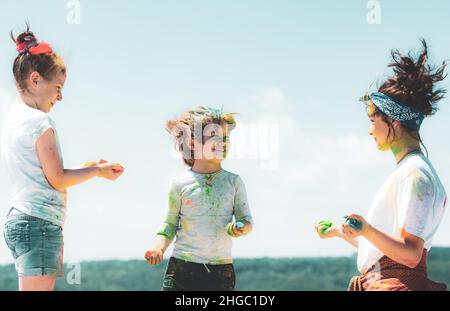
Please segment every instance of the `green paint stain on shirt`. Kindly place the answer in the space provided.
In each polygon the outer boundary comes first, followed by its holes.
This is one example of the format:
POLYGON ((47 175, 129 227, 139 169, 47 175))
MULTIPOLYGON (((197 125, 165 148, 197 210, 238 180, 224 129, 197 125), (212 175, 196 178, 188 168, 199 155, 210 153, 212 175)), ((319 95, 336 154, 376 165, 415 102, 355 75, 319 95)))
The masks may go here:
POLYGON ((172 192, 170 192, 169 195, 169 207, 171 207, 175 206, 177 198, 175 194, 172 192))
POLYGON ((193 256, 192 253, 190 253, 186 252, 182 254, 180 259, 184 260, 185 261, 192 261, 193 256))

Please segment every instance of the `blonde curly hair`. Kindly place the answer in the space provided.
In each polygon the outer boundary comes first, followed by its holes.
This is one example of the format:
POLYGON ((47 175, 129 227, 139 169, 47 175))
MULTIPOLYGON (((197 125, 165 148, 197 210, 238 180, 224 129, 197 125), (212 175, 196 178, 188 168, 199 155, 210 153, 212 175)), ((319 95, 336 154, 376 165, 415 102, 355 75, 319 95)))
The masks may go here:
POLYGON ((207 107, 199 106, 182 113, 177 119, 167 120, 166 129, 175 139, 175 146, 176 150, 182 153, 184 163, 191 167, 193 166, 195 162, 193 144, 193 140, 201 137, 203 142, 203 134, 205 129, 208 125, 215 124, 219 125, 226 124, 229 131, 233 130, 236 126, 236 122, 234 117, 235 113, 224 113, 222 109, 218 109, 207 107), (200 129, 202 133, 198 133, 200 129))

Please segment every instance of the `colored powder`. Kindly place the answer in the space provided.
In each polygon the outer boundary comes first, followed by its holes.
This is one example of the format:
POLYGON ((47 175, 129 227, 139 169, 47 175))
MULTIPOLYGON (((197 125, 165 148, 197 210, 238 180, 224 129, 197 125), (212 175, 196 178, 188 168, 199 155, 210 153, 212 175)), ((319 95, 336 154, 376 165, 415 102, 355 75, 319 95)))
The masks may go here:
POLYGON ((189 223, 187 219, 183 219, 182 224, 182 229, 186 231, 189 231, 190 227, 189 223))
POLYGON ((347 217, 346 215, 346 224, 353 228, 354 229, 358 231, 360 231, 362 228, 362 223, 359 221, 353 218, 347 217))
POLYGON ((146 252, 145 255, 145 259, 149 260, 152 256, 153 258, 153 255, 158 253, 162 255, 162 251, 158 250, 159 251, 152 251, 150 250, 146 252))
POLYGON ((186 261, 192 261, 193 256, 192 253, 188 252, 184 252, 180 257, 182 257, 179 259, 186 261))
POLYGON ((333 222, 329 220, 325 220, 318 222, 319 227, 320 226, 324 226, 326 228, 323 228, 321 232, 322 234, 326 234, 328 230, 332 227, 333 227, 333 222))
POLYGON ((219 265, 227 263, 225 262, 227 261, 223 259, 218 257, 214 257, 216 258, 211 259, 210 263, 215 265, 219 265))
POLYGON ((183 205, 187 206, 189 207, 193 205, 193 201, 190 199, 184 199, 183 201, 183 205))
POLYGON ((228 223, 226 227, 226 231, 228 235, 232 237, 236 237, 235 232, 234 234, 233 228, 234 224, 232 223, 228 223))
POLYGON ((176 205, 176 201, 177 199, 175 194, 171 192, 169 194, 169 208, 171 208, 175 206, 176 205))
POLYGON ((429 183, 425 180, 421 178, 419 173, 415 173, 413 176, 414 180, 412 188, 413 193, 417 196, 420 201, 423 201, 429 194, 432 190, 429 183))

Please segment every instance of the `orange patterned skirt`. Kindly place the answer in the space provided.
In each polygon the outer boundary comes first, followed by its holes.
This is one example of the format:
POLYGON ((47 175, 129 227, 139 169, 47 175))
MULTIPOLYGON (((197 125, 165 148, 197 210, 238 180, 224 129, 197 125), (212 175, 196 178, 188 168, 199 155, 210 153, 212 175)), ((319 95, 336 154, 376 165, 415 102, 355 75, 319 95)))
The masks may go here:
POLYGON ((437 283, 429 279, 427 273, 427 250, 424 249, 421 261, 416 268, 410 268, 404 265, 398 263, 385 256, 383 257, 365 273, 359 276, 353 277, 349 284, 348 291, 444 291, 447 289, 447 285, 442 283, 437 283))

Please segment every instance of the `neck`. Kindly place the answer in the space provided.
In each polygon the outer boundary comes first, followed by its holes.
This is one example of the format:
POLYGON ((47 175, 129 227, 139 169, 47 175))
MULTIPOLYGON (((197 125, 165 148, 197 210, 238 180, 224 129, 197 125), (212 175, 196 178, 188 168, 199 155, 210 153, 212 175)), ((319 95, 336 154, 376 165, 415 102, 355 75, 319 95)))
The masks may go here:
POLYGON ((391 146, 391 150, 395 158, 397 163, 398 163, 404 159, 409 153, 416 151, 421 151, 420 144, 418 140, 410 139, 404 139, 406 140, 401 140, 395 143, 391 146))
POLYGON ((21 93, 20 96, 23 102, 28 106, 35 109, 38 109, 37 103, 29 96, 25 94, 21 93))
POLYGON ((210 173, 214 173, 220 170, 221 170, 221 163, 219 162, 203 160, 195 160, 192 170, 193 171, 197 173, 207 174, 210 173))

